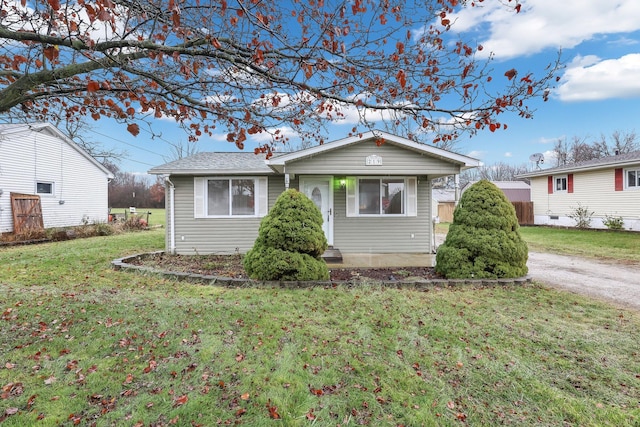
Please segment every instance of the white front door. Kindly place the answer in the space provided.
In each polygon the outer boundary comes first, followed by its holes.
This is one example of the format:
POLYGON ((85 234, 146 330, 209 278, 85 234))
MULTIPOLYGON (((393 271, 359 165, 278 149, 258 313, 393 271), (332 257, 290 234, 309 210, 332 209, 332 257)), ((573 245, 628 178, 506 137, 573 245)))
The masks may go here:
POLYGON ((333 191, 331 183, 333 179, 330 177, 311 177, 307 178, 301 178, 301 184, 302 192, 314 202, 320 211, 323 217, 323 229, 329 245, 333 245, 333 191))

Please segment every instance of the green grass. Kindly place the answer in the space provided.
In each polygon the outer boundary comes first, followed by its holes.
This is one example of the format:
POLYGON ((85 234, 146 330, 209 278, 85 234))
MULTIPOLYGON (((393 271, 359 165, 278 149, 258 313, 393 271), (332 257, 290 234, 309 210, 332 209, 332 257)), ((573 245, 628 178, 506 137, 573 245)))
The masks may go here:
POLYGON ((510 424, 525 425, 631 426, 640 424, 640 363, 637 340, 640 321, 636 312, 618 309, 596 301, 534 285, 478 288, 433 289, 428 291, 386 289, 375 284, 306 289, 200 286, 110 269, 109 260, 124 255, 163 248, 163 229, 104 237, 0 249, 0 418, 3 426, 114 425, 214 425, 219 424, 264 425, 390 425, 426 426, 510 424))
MULTIPOLYGON (((149 216, 149 226, 155 226, 159 225, 164 227, 166 224, 165 209, 143 208, 137 209, 138 214, 144 218, 146 218, 146 212, 152 212, 149 216)), ((121 214, 125 212, 129 213, 129 207, 125 208, 112 208, 111 211, 115 213, 121 214)))
MULTIPOLYGON (((531 251, 542 251, 601 259, 606 258, 625 262, 640 263, 640 232, 600 230, 585 230, 538 226, 521 226, 520 231, 531 251)), ((446 234, 450 225, 449 223, 441 223, 436 225, 436 233, 446 234)))
POLYGON ((521 234, 528 244, 531 250, 538 250, 597 258, 610 258, 625 261, 640 262, 640 232, 597 230, 585 230, 544 227, 521 227, 521 234))

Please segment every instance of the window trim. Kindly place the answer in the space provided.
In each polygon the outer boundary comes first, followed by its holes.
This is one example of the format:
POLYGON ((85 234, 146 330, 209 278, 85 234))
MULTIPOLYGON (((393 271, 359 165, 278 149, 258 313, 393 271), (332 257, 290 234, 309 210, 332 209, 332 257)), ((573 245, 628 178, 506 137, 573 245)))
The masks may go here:
POLYGON ((250 219, 263 217, 267 214, 268 206, 268 177, 264 176, 209 176, 205 177, 194 177, 194 218, 204 218, 245 219, 250 219), (245 215, 234 215, 231 213, 228 215, 209 215, 208 208, 208 182, 211 180, 224 180, 229 181, 229 186, 232 180, 252 180, 254 183, 254 213, 245 215))
POLYGON ((417 177, 413 176, 365 176, 347 177, 347 217, 372 218, 394 218, 413 217, 417 216, 417 177), (374 214, 361 214, 359 211, 360 189, 360 179, 376 179, 381 180, 385 179, 392 180, 402 180, 404 186, 403 195, 404 213, 400 214, 386 214, 382 213, 374 214))
POLYGON ((635 166, 637 167, 632 167, 623 169, 624 184, 624 188, 625 190, 634 191, 640 191, 640 166, 635 166), (636 180, 638 181, 635 186, 634 184, 633 186, 629 185, 629 175, 628 177, 629 172, 635 172, 636 174, 636 180))
POLYGON ((35 194, 42 196, 54 196, 55 194, 55 182, 53 181, 39 180, 35 182, 35 194), (40 184, 49 185, 51 190, 50 192, 40 192, 39 193, 38 188, 40 184))

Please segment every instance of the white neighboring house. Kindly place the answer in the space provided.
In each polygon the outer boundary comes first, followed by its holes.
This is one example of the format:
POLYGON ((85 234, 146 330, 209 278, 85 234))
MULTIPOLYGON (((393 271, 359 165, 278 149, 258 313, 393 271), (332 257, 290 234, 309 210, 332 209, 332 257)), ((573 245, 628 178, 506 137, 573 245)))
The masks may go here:
POLYGON ((54 227, 77 226, 83 223, 106 222, 108 218, 108 181, 113 178, 113 174, 68 137, 51 124, 45 123, 35 124, 0 124, 0 233, 13 232, 13 218, 10 193, 28 194, 40 196, 44 228, 54 227))

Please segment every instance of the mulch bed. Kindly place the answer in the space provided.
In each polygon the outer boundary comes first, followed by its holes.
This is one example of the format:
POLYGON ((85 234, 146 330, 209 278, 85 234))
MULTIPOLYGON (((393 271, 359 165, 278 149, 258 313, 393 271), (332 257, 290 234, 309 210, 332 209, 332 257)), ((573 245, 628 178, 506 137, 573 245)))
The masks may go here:
MULTIPOLYGON (((248 278, 242 264, 242 257, 238 255, 170 255, 162 253, 156 253, 128 260, 131 264, 153 268, 159 270, 184 273, 188 273, 240 279, 248 278)), ((413 279, 442 279, 442 276, 438 275, 433 267, 399 267, 377 268, 332 268, 329 263, 330 281, 349 281, 366 279, 378 281, 389 281, 413 279)))

